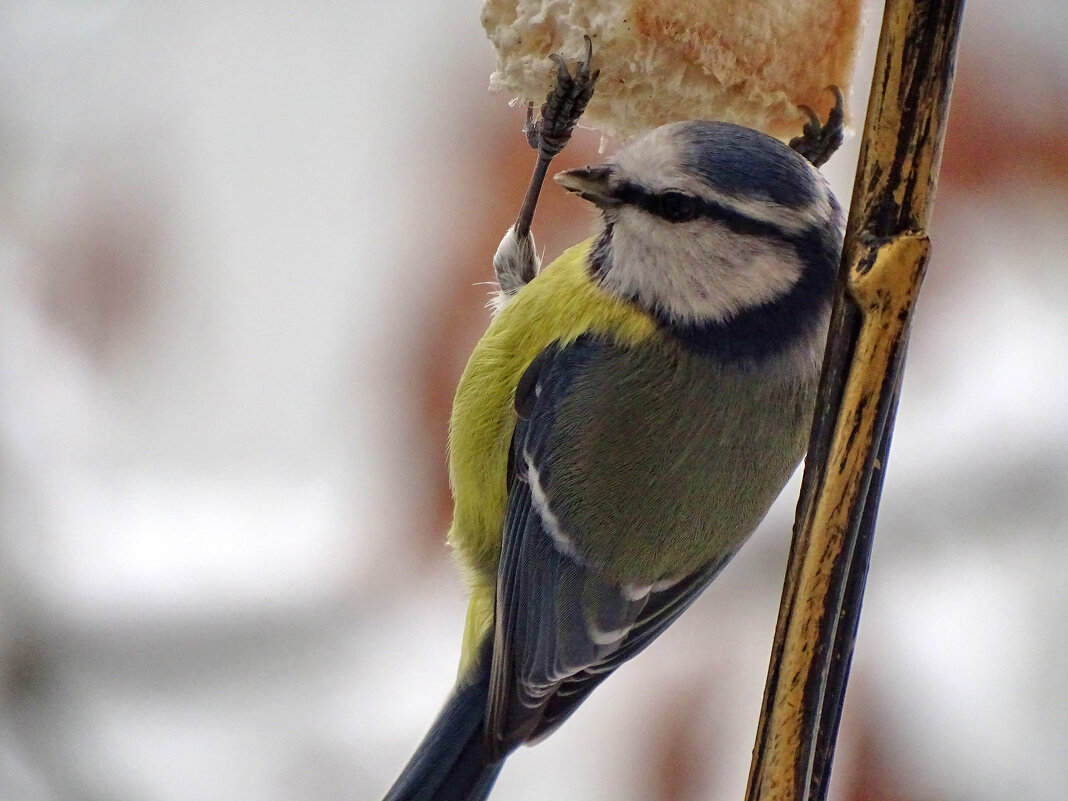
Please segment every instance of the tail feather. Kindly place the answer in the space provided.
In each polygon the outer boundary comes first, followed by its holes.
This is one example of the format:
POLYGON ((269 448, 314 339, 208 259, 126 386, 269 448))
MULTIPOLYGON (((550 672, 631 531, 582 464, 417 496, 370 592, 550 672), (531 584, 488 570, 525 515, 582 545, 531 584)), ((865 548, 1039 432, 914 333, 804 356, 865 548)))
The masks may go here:
POLYGON ((488 795, 504 762, 492 758, 485 743, 484 724, 489 682, 489 658, 481 658, 474 680, 464 682, 454 690, 438 717, 400 776, 383 801, 483 801, 488 795))

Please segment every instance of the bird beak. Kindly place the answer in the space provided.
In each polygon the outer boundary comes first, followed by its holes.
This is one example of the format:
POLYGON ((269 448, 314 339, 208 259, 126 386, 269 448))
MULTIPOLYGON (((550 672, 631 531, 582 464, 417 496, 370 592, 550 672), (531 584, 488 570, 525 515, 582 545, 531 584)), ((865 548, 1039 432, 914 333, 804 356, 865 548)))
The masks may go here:
POLYGON ((556 182, 567 190, 576 194, 602 208, 614 207, 621 204, 614 194, 613 180, 616 171, 614 166, 608 164, 600 165, 562 171, 554 176, 556 182))

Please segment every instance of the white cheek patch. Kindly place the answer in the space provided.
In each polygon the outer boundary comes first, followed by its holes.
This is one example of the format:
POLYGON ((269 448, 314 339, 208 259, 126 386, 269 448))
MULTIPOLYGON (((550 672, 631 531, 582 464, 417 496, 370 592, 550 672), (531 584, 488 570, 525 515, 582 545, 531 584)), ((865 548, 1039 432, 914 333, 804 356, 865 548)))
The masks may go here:
POLYGON ((632 297, 648 308, 657 308, 678 323, 723 322, 743 310, 756 307, 781 297, 798 281, 804 268, 792 246, 781 241, 733 233, 722 223, 706 220, 674 224, 637 209, 628 208, 620 210, 612 232, 612 265, 604 277, 605 285, 622 295, 632 297))

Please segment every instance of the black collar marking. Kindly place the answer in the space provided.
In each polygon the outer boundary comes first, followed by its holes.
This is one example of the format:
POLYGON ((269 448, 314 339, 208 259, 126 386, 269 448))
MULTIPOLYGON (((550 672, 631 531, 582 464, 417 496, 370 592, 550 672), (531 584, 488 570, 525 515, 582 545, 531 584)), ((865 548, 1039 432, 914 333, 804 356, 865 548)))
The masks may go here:
POLYGON ((811 334, 830 304, 838 259, 837 246, 821 247, 820 236, 812 235, 808 239, 789 239, 805 267, 800 278, 786 294, 721 322, 686 324, 671 321, 659 310, 652 311, 661 326, 686 347, 734 363, 744 361, 758 362, 781 353, 788 347, 811 334))

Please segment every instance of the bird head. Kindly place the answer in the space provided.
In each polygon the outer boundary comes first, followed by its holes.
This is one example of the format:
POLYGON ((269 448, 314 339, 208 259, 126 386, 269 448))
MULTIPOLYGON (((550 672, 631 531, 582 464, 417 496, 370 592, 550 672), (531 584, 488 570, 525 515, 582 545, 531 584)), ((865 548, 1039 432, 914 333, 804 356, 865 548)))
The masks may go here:
POLYGON ((792 313, 799 290, 806 296, 802 300, 826 318, 841 249, 844 222, 842 211, 822 175, 803 157, 778 140, 754 130, 723 122, 688 121, 664 125, 633 141, 605 163, 561 172, 555 178, 562 186, 596 205, 602 211, 605 226, 591 254, 591 268, 603 287, 648 309, 666 324, 686 329, 722 326, 756 312, 774 315, 779 304, 792 313))

